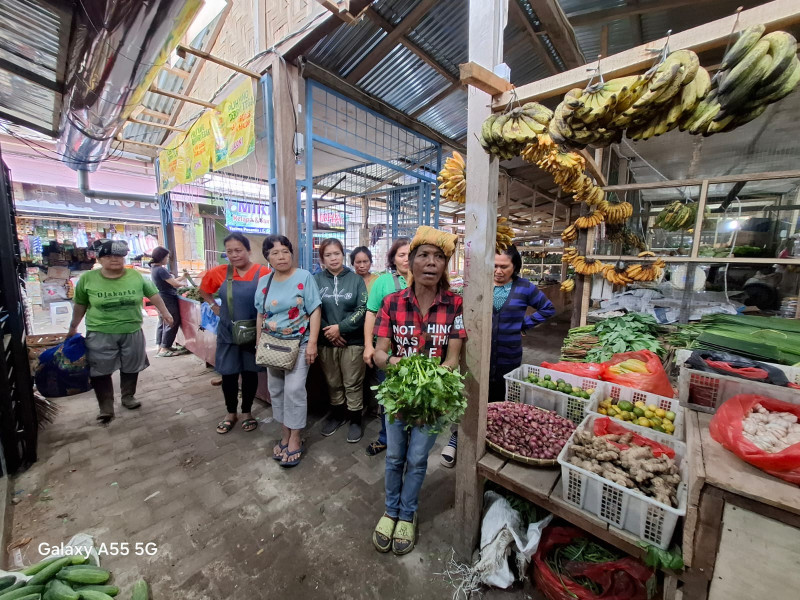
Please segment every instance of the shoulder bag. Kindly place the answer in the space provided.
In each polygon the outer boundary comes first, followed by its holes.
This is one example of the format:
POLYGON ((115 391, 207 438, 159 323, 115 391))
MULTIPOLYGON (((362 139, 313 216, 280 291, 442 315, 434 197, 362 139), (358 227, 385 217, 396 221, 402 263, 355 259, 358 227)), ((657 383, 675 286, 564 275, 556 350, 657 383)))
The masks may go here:
POLYGON ((234 269, 233 265, 229 264, 227 272, 227 302, 229 314, 232 322, 232 339, 234 344, 244 346, 255 344, 256 338, 256 320, 236 320, 233 298, 233 281, 234 269))
MULTIPOLYGON (((257 365, 288 371, 292 371, 298 358, 301 337, 289 339, 278 338, 263 328, 257 348, 255 361, 257 365)), ((264 295, 264 303, 262 311, 266 318, 266 307, 267 299, 274 273, 270 277, 264 295)))

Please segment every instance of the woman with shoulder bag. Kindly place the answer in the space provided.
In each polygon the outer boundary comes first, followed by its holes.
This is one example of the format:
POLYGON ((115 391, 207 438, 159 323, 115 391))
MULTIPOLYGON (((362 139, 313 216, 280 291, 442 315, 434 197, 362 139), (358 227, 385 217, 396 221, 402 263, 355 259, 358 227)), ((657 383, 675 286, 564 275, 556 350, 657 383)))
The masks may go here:
POLYGON ((283 467, 293 467, 299 464, 305 451, 300 435, 306 425, 307 407, 306 379, 309 366, 317 359, 317 340, 320 329, 320 294, 313 277, 308 271, 293 266, 293 244, 284 236, 270 235, 263 242, 262 251, 273 270, 272 274, 259 280, 255 297, 255 308, 257 312, 257 361, 268 368, 268 384, 273 410, 273 418, 282 424, 282 438, 274 445, 272 457, 283 467))
POLYGON ((201 295, 220 319, 217 331, 217 340, 215 360, 215 369, 222 377, 222 388, 227 411, 225 419, 218 424, 216 431, 221 435, 230 432, 237 420, 237 413, 240 376, 242 397, 241 408, 243 430, 249 432, 257 429, 258 423, 252 416, 251 409, 258 387, 258 371, 263 370, 255 363, 255 326, 256 312, 252 302, 260 278, 270 272, 268 268, 251 261, 250 241, 241 233, 232 233, 224 239, 225 253, 230 264, 213 267, 204 276, 200 286, 201 295), (222 304, 218 306, 212 295, 218 291, 222 304), (248 328, 250 339, 246 339, 248 328))

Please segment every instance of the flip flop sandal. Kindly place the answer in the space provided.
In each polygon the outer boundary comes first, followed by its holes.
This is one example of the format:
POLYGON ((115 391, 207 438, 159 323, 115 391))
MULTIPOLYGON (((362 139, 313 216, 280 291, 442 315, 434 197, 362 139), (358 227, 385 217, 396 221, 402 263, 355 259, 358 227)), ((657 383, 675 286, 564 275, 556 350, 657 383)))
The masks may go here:
POLYGON ((191 353, 191 351, 185 347, 179 346, 174 350, 174 355, 177 356, 185 355, 191 353))
POLYGON ((396 528, 397 520, 390 517, 384 514, 379 521, 374 531, 373 530, 372 540, 375 547, 379 552, 384 553, 389 552, 392 548, 392 539, 396 528))
POLYGON ((366 453, 370 456, 374 456, 387 449, 387 445, 376 441, 371 443, 367 446, 366 453))
POLYGON ((218 424, 216 432, 220 434, 225 434, 229 433, 232 429, 236 421, 227 420, 223 420, 218 424))
POLYGON ((392 542, 392 550, 395 555, 405 555, 412 551, 416 542, 416 534, 417 516, 415 512, 412 522, 398 520, 397 525, 394 531, 392 542))
POLYGON ((278 454, 273 453, 272 458, 277 461, 282 461, 283 457, 283 453, 288 447, 288 443, 284 445, 284 443, 283 445, 279 439, 276 443, 279 448, 280 448, 281 452, 278 454))
POLYGON ((156 354, 156 358, 177 356, 179 352, 175 351, 169 350, 165 352, 160 352, 156 354))
POLYGON ((256 430, 258 426, 258 421, 252 418, 243 420, 241 427, 244 431, 249 432, 256 430))
POLYGON ((295 455, 299 455, 297 458, 285 461, 283 460, 279 463, 280 467, 289 468, 297 466, 301 461, 304 455, 305 449, 303 444, 298 450, 290 452, 288 450, 285 456, 288 459, 295 455))
POLYGON ((456 462, 457 449, 449 445, 443 449, 441 453, 440 464, 447 468, 452 468, 455 466, 456 462))
POLYGON ((114 419, 115 415, 111 414, 103 413, 101 413, 97 415, 96 419, 99 423, 103 424, 107 424, 114 419))

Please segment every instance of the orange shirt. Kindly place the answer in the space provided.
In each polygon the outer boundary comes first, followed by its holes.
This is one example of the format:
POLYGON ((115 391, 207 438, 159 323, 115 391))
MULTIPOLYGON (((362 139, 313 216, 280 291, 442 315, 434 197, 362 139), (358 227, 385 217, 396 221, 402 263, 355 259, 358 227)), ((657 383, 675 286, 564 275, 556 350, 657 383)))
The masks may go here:
MULTIPOLYGON (((200 287, 201 290, 209 294, 213 294, 218 291, 227 278, 228 265, 220 265, 207 271, 203 277, 200 287)), ((241 281, 250 281, 257 280, 261 277, 267 275, 271 272, 269 268, 263 265, 258 264, 254 264, 247 272, 244 277, 240 276, 238 270, 234 269, 233 279, 241 281)))

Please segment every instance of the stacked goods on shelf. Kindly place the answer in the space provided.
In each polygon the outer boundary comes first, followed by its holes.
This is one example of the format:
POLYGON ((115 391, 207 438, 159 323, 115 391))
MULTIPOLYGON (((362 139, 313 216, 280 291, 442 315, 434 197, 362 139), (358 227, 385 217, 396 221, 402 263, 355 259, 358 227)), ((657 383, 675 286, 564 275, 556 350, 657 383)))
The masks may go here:
POLYGON ((526 458, 548 461, 554 461, 576 427, 572 422, 558 415, 531 405, 514 402, 497 402, 489 404, 487 411, 487 441, 502 450, 526 458))
POLYGON ((636 432, 605 417, 589 415, 576 431, 559 456, 558 461, 562 468, 562 483, 564 500, 662 549, 668 548, 679 517, 685 515, 687 498, 687 473, 685 444, 673 438, 647 429, 636 432))
POLYGON ((502 114, 492 114, 484 121, 479 139, 482 147, 489 153, 504 159, 511 159, 517 156, 528 144, 535 143, 540 135, 546 133, 548 125, 553 115, 551 110, 538 103, 529 103, 521 107, 512 108, 502 114))
POLYGON ((444 165, 437 178, 440 183, 439 188, 442 198, 462 204, 466 203, 466 164, 462 155, 455 150, 452 156, 447 158, 444 165))
POLYGON ((570 420, 576 424, 583 420, 592 405, 596 405, 597 400, 596 391, 599 382, 595 379, 566 373, 532 365, 523 364, 505 375, 507 400, 529 404, 551 411, 570 420))

